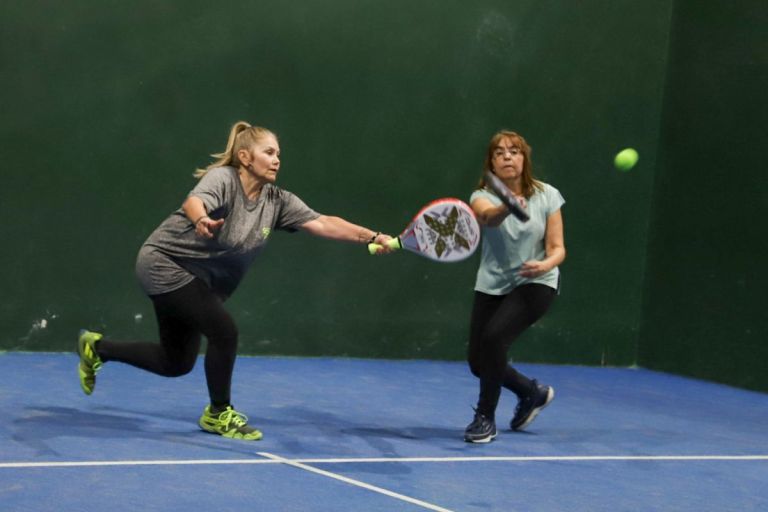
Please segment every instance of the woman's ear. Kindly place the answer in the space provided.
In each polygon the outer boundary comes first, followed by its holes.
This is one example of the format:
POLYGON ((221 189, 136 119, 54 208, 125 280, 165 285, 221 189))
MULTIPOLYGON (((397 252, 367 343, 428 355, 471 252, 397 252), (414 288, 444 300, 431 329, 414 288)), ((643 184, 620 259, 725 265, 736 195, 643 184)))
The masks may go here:
POLYGON ((249 152, 245 149, 241 149, 237 152, 237 156, 239 161, 242 166, 248 168, 251 162, 251 156, 249 152))

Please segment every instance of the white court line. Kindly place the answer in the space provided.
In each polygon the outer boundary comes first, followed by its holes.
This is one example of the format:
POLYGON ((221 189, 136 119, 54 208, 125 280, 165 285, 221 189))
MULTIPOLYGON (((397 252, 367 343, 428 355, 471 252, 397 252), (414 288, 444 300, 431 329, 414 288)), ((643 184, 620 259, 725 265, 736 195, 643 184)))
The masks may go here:
POLYGON ((442 507, 401 494, 379 487, 368 484, 364 482, 326 471, 291 460, 282 458, 266 452, 259 452, 259 455, 281 463, 347 483, 368 490, 375 492, 419 506, 427 509, 439 512, 451 512, 450 510, 442 507))
POLYGON ((497 456, 475 457, 419 457, 357 458, 307 458, 274 460, 270 459, 212 459, 172 460, 128 460, 106 461, 62 461, 40 462, 12 462, 0 463, 0 469, 19 468, 95 467, 112 466, 143 466, 206 465, 271 464, 291 462, 307 464, 402 463, 480 462, 540 462, 625 461, 768 461, 768 455, 603 455, 596 456, 497 456))

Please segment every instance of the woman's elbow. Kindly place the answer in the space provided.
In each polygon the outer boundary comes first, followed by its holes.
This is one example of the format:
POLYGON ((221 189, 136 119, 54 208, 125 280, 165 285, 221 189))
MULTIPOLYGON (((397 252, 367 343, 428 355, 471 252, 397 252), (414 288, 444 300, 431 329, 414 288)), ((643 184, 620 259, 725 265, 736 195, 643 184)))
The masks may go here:
POLYGON ((560 263, 565 260, 566 256, 566 250, 564 245, 553 245, 547 248, 547 255, 557 257, 560 263))

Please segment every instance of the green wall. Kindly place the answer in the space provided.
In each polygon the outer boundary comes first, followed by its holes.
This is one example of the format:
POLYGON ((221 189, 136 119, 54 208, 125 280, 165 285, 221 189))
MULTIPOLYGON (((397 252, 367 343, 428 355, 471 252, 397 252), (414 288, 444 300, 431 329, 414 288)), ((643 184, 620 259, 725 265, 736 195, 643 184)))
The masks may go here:
MULTIPOLYGON (((4 161, 0 194, 0 269, 0 348, 7 350, 71 350, 78 327, 99 329, 118 339, 154 338, 155 326, 150 302, 142 296, 133 276, 134 257, 142 241, 182 200, 194 183, 190 173, 223 148, 230 125, 239 118, 269 127, 279 134, 284 158, 280 184, 305 199, 314 209, 395 233, 423 203, 440 196, 468 197, 477 178, 486 142, 499 127, 515 128, 532 143, 538 176, 562 190, 568 259, 563 267, 563 293, 553 310, 514 351, 515 358, 531 361, 627 365, 637 362, 648 225, 661 117, 672 0, 607 0, 563 1, 514 0, 222 2, 184 1, 10 1, 0 2, 0 95, 5 103, 0 138, 4 161), (630 174, 612 169, 612 154, 630 144, 641 152, 640 165, 630 174)), ((371 259, 361 247, 278 233, 229 304, 241 327, 243 353, 460 359, 464 354, 476 259, 453 265, 434 264, 406 253, 371 259)))
POLYGON ((641 343, 640 364, 652 368, 767 391, 768 327, 764 298, 768 274, 763 260, 768 256, 764 223, 768 210, 763 142, 768 124, 768 37, 768 2, 756 1, 677 0, 675 6, 659 161, 654 194, 641 343))

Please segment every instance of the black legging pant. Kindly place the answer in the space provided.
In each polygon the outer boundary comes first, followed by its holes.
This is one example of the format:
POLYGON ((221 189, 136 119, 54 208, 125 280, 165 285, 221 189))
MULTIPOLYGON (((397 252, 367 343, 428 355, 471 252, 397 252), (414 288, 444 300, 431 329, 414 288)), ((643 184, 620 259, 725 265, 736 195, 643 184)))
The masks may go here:
POLYGON ((477 410, 487 417, 494 418, 502 387, 509 389, 519 397, 530 395, 532 387, 532 381, 508 364, 507 353, 512 342, 519 337, 521 333, 543 316, 550 306, 557 292, 553 288, 539 284, 527 284, 518 287, 508 294, 500 296, 489 295, 481 292, 475 292, 471 321, 468 360, 471 371, 480 381, 480 390, 477 410))
POLYGON ((187 374, 193 369, 199 352, 202 334, 207 338, 208 344, 205 356, 205 372, 211 404, 217 407, 229 405, 231 396, 231 381, 238 344, 238 329, 233 319, 223 306, 223 301, 202 280, 197 279, 175 291, 150 297, 153 302, 159 328, 160 343, 148 342, 121 342, 103 339, 98 343, 98 353, 103 361, 119 361, 167 377, 175 377, 187 374))

